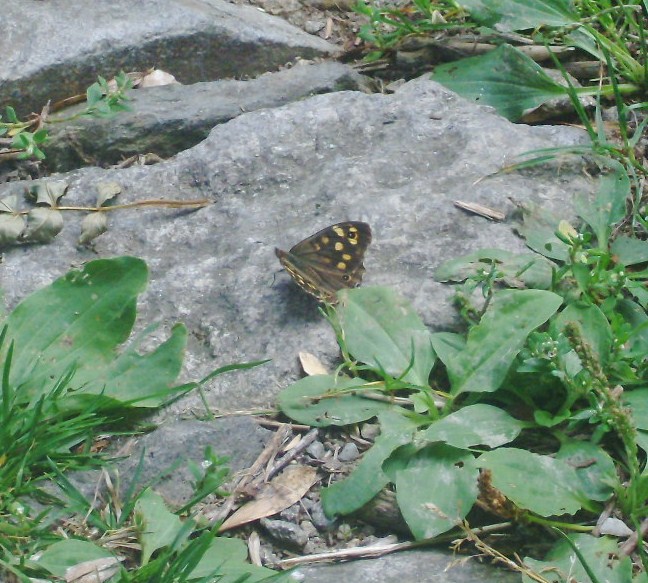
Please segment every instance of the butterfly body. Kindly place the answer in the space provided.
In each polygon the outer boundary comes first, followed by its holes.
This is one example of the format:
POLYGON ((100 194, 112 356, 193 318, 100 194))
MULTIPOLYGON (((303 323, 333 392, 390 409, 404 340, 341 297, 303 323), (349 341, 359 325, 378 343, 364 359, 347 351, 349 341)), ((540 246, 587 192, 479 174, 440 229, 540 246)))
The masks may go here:
POLYGON ((360 284, 364 271, 363 260, 365 252, 372 239, 370 226, 363 222, 343 222, 332 225, 305 239, 287 251, 276 248, 275 253, 286 270, 301 288, 321 301, 336 303, 336 292, 341 289, 355 287, 360 284))

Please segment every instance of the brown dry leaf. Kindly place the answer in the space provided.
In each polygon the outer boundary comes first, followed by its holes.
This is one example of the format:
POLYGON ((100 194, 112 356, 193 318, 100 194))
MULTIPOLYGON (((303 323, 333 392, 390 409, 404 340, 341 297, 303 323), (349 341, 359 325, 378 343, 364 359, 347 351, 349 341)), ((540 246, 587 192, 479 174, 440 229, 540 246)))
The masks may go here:
POLYGON ((117 573, 119 566, 119 560, 114 557, 104 557, 104 558, 86 561, 70 567, 65 571, 65 581, 68 583, 100 583, 107 580, 117 573))
POLYGON ((310 376, 317 375, 323 375, 330 374, 326 368, 316 356, 310 353, 306 352, 299 352, 299 357, 302 368, 306 374, 310 376))
POLYGON ((255 500, 249 502, 240 508, 221 525, 220 532, 263 518, 273 515, 289 507, 300 500, 317 481, 316 469, 309 466, 297 465, 291 465, 278 476, 264 486, 255 500))

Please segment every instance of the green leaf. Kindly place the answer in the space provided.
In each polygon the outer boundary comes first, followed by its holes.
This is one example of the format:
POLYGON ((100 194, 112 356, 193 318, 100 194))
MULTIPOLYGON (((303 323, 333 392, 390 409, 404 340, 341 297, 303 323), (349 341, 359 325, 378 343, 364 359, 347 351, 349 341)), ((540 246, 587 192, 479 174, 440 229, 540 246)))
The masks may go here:
POLYGON ((438 444, 423 449, 410 459, 406 467, 396 472, 396 495, 399 507, 404 518, 416 539, 430 538, 454 528, 468 513, 477 499, 478 490, 477 483, 478 472, 473 455, 465 450, 456 449, 443 444, 438 444))
POLYGON ((435 422, 425 430, 418 433, 415 437, 415 443, 419 448, 429 443, 441 441, 457 448, 468 448, 480 445, 486 445, 494 448, 509 442, 516 438, 524 427, 528 425, 510 416, 504 411, 494 406, 483 404, 478 404, 465 407, 435 422))
POLYGON ((38 207, 30 210, 27 215, 27 219, 25 229, 21 237, 25 241, 35 243, 49 243, 63 228, 63 217, 60 211, 54 210, 50 208, 38 207))
POLYGON ((98 194, 96 203, 97 207, 105 206, 105 203, 109 202, 121 193, 122 188, 120 184, 116 182, 112 181, 106 182, 101 182, 96 185, 97 192, 98 194))
POLYGON ((10 195, 0 199, 0 214, 9 213, 11 214, 19 212, 18 205, 18 195, 10 195))
POLYGON ((102 88, 98 83, 94 83, 87 89, 86 94, 86 98, 87 106, 90 107, 96 106, 101 100, 104 94, 102 88))
POLYGON ((591 442, 567 439, 562 443, 556 458, 567 462, 570 466, 575 468, 580 481, 580 488, 588 499, 602 502, 607 500, 614 494, 615 488, 619 483, 614 460, 599 446, 591 442))
POLYGON ((409 303, 389 288, 375 287, 365 287, 349 290, 342 290, 338 295, 340 302, 337 308, 338 319, 343 333, 348 351, 357 359, 371 366, 384 369, 392 376, 399 377, 407 370, 403 380, 419 386, 428 386, 429 375, 435 360, 435 355, 431 345, 429 332, 409 303))
POLYGON ((267 580, 277 575, 273 570, 247 563, 248 550, 246 544, 241 539, 218 537, 213 540, 196 567, 190 573, 190 579, 195 580, 202 577, 212 577, 216 571, 219 576, 215 579, 220 583, 234 583, 239 582, 252 583, 267 580))
POLYGON ((611 252, 618 258, 618 262, 626 266, 631 266, 648 262, 648 241, 638 239, 620 234, 612 243, 610 247, 611 252))
POLYGON ((578 489, 579 479, 574 468, 564 461, 514 448, 499 448, 499 449, 484 453, 477 461, 478 467, 490 470, 492 484, 517 506, 545 517, 567 514, 573 514, 581 508, 582 493, 578 489))
POLYGON ((409 443, 416 428, 415 424, 403 415, 393 412, 389 412, 379 415, 381 432, 370 449, 366 452, 360 462, 348 478, 333 483, 329 488, 322 488, 321 499, 324 510, 327 516, 345 515, 360 509, 380 492, 384 486, 391 481, 382 468, 383 462, 399 447, 409 443))
POLYGON ((648 308, 648 291, 644 285, 644 281, 635 281, 631 280, 626 282, 625 288, 635 299, 643 311, 645 317, 645 312, 648 308))
POLYGON ((648 430, 648 388, 639 388, 631 391, 623 392, 623 398, 624 406, 628 407, 631 412, 635 428, 642 430, 648 430))
POLYGON ((66 193, 69 187, 69 183, 65 181, 49 181, 47 182, 41 182, 37 183, 30 188, 28 192, 28 198, 35 201, 37 205, 53 207, 57 206, 58 202, 66 193))
POLYGON ((19 121, 14 108, 10 106, 6 106, 5 109, 7 120, 7 122, 14 124, 18 123, 18 121, 19 121))
POLYGON ((616 306, 617 312, 624 317, 626 322, 631 326, 632 332, 624 348, 627 354, 643 360, 648 350, 648 316, 645 309, 632 300, 624 299, 617 301, 616 306))
POLYGON ((559 227, 560 219, 542 208, 536 205, 523 208, 523 223, 517 227, 517 231, 525 240, 527 246, 538 253, 548 258, 562 261, 566 261, 569 257, 569 248, 567 244, 557 238, 555 234, 559 227))
POLYGON ((533 109, 553 98, 567 96, 567 89, 554 81, 530 58, 508 44, 504 44, 483 56, 473 57, 438 66, 431 78, 464 97, 485 105, 491 105, 503 116, 512 121, 518 121, 527 110, 533 109))
POLYGON ((166 400, 172 391, 171 387, 180 370, 186 338, 186 329, 180 325, 175 327, 170 338, 151 353, 143 355, 136 354, 137 346, 133 345, 121 355, 115 359, 116 348, 128 339, 135 319, 137 295, 145 289, 148 269, 143 261, 130 257, 91 261, 81 271, 74 270, 23 300, 6 319, 8 329, 6 347, 12 340, 15 345, 10 380, 22 402, 35 402, 50 385, 50 379, 63 377, 72 368, 75 373, 67 388, 70 402, 90 393, 127 401, 139 401, 144 406, 154 406, 166 400))
POLYGON ((569 323, 574 322, 578 324, 584 339, 591 347, 603 366, 607 364, 612 349, 613 337, 609 322, 599 307, 595 305, 578 304, 574 303, 569 305, 558 315, 553 324, 557 330, 562 330, 569 323))
POLYGON ((544 26, 561 27, 578 22, 579 18, 573 9, 572 3, 567 0, 462 0, 458 3, 469 12, 476 22, 499 31, 512 31, 531 30, 544 26))
POLYGON ((562 303, 562 299, 554 293, 540 290, 503 290, 494 294, 491 303, 479 324, 470 330, 465 349, 447 363, 447 368, 454 396, 464 392, 492 392, 498 389, 506 376, 512 363, 524 344, 528 335, 552 316, 562 303))
POLYGON ((87 245, 107 230, 107 220, 106 213, 102 212, 93 212, 87 214, 84 218, 81 225, 81 233, 78 240, 79 245, 87 245))
POLYGON ((494 249, 483 249, 483 250, 444 262, 435 273, 435 278, 439 281, 449 281, 460 282, 482 271, 490 271, 494 263, 497 271, 502 274, 502 280, 510 287, 524 287, 538 289, 548 289, 552 283, 552 276, 554 265, 544 257, 529 253, 520 254, 494 249))
POLYGON ((45 569, 54 575, 61 578, 65 578, 66 572, 69 568, 84 562, 105 559, 117 561, 111 553, 89 541, 72 539, 67 539, 51 544, 33 563, 45 569))
POLYGON ((431 335, 431 340, 434 350, 438 357, 445 365, 460 352, 465 349, 466 343, 464 336, 455 333, 445 332, 439 332, 431 335))
MULTIPOLYGON (((577 581, 581 583, 630 583, 632 579, 632 565, 630 557, 625 557, 620 561, 614 557, 618 557, 618 542, 610 537, 596 537, 586 534, 573 534, 568 537, 576 547, 590 569, 596 576, 596 582, 591 579, 571 545, 565 540, 558 541, 543 561, 525 557, 524 564, 543 576, 550 583, 562 583, 566 581, 577 581)), ((535 580, 523 574, 523 583, 531 583, 535 580)))
POLYGON ((181 530, 183 525, 179 517, 168 510, 162 497, 148 488, 140 496, 135 505, 136 518, 140 533, 139 538, 142 549, 142 564, 147 564, 153 553, 159 549, 173 544, 181 530))
POLYGON ((394 405, 381 401, 373 400, 362 395, 363 391, 367 385, 362 379, 352 379, 327 375, 315 375, 301 379, 285 389, 278 395, 278 406, 284 413, 295 421, 317 427, 324 427, 332 425, 341 426, 363 421, 375 416, 381 412, 391 409, 394 405))
POLYGON ((606 165, 613 171, 606 174, 602 174, 599 180, 599 187, 598 192, 594 200, 584 194, 576 197, 575 203, 576 211, 589 225, 596 236, 598 245, 602 249, 607 250, 610 234, 614 225, 625 217, 626 203, 631 194, 629 176, 622 164, 611 159, 606 161, 606 165))
POLYGON ((7 213, 2 213, 0 216, 0 246, 8 245, 16 243, 23 232, 25 228, 25 221, 23 217, 19 215, 15 215, 7 213))

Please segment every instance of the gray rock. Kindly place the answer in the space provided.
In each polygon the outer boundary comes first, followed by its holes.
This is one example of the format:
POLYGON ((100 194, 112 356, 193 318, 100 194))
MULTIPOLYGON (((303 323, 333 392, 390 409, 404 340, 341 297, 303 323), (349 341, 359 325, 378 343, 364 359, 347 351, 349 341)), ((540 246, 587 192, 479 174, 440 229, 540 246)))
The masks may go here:
POLYGON ((380 425, 375 423, 364 423, 361 427, 360 431, 363 438, 371 441, 375 440, 380 433, 380 425))
POLYGON ((121 70, 144 70, 154 66, 170 72, 183 84, 229 77, 252 76, 272 70, 298 57, 307 59, 334 54, 337 49, 322 39, 310 35, 278 18, 266 14, 252 7, 235 5, 221 0, 194 0, 190 2, 159 0, 144 2, 113 0, 109 3, 75 2, 68 0, 24 0, 20 2, 4 2, 2 8, 3 33, 0 37, 0 104, 12 104, 21 116, 40 109, 48 102, 83 93, 99 74, 109 79, 121 70))
POLYGON ((315 527, 321 532, 333 530, 336 526, 338 521, 327 517, 320 502, 318 501, 313 504, 309 510, 310 517, 315 527))
POLYGON ((304 531, 309 538, 317 536, 318 532, 317 528, 314 525, 310 520, 304 520, 299 523, 300 528, 304 531))
POLYGON ((301 507, 299 503, 296 503, 285 509, 280 513, 280 517, 285 520, 293 522, 297 522, 299 516, 301 511, 301 507))
MULTIPOLYGON (((368 95, 353 91, 316 96, 278 108, 245 113, 215 128, 203 142, 156 166, 106 170, 90 168, 51 178, 70 181, 69 204, 91 204, 98 181, 116 181, 122 185, 121 203, 152 198, 183 199, 210 198, 214 204, 193 213, 164 210, 112 212, 109 231, 98 239, 94 251, 76 248, 80 220, 67 214, 64 231, 49 245, 6 249, 0 275, 9 309, 29 293, 90 258, 129 254, 140 256, 150 264, 150 285, 139 301, 139 330, 156 320, 162 323, 147 343, 150 348, 163 339, 175 320, 185 321, 190 337, 182 380, 197 379, 220 365, 269 357, 273 362, 251 370, 216 377, 206 389, 211 406, 224 410, 250 409, 272 403, 278 391, 300 375, 295 355, 301 350, 315 351, 328 366, 337 358, 334 333, 320 315, 316 303, 300 291, 280 269, 273 252, 274 245, 286 248, 328 224, 347 219, 368 220, 375 236, 367 254, 365 284, 390 285, 409 300, 432 330, 446 330, 458 324, 450 299, 452 288, 433 281, 435 268, 444 260, 485 247, 524 250, 524 244, 513 234, 510 222, 492 223, 454 208, 453 201, 459 198, 509 212, 514 208, 508 197, 524 202, 536 202, 569 218, 571 194, 592 191, 596 186, 574 164, 522 173, 493 174, 517 155, 530 150, 581 142, 585 134, 573 128, 514 126, 488 109, 463 100, 424 77, 404 85, 393 95, 368 95)), ((416 581, 465 581, 506 580, 506 574, 471 563, 443 571, 453 559, 444 553, 418 551, 369 561, 308 568, 309 580, 416 581)), ((185 421, 178 421, 178 431, 150 434, 151 444, 167 447, 170 460, 184 455, 191 443, 179 439, 185 421)), ((192 394, 159 415, 160 420, 203 408, 198 397, 192 394)), ((0 184, 0 197, 24 191, 25 183, 0 184)), ((324 528, 324 521, 314 506, 310 512, 316 528, 324 528)), ((235 442, 246 448, 251 437, 243 431, 235 442)), ((209 440, 220 453, 224 437, 209 440)))
POLYGON ((349 462, 354 460, 359 457, 359 453, 358 448, 355 443, 349 442, 344 445, 338 454, 338 459, 343 462, 349 462))
POLYGON ((301 527, 291 522, 283 520, 277 520, 265 518, 260 521, 263 527, 273 539, 288 546, 302 548, 308 541, 308 536, 301 527))
POLYGON ((319 460, 323 459, 326 452, 325 448, 321 441, 315 441, 309 445, 305 452, 315 459, 319 460))
POLYGON ((261 452, 272 432, 261 427, 249 417, 219 418, 212 422, 206 422, 189 420, 164 423, 153 432, 138 438, 130 456, 118 464, 124 490, 129 485, 142 453, 144 453, 143 466, 138 482, 142 487, 159 476, 163 471, 173 467, 177 468, 160 481, 156 481, 155 488, 173 507, 178 507, 187 502, 193 492, 192 484, 195 480, 187 468, 187 459, 199 464, 203 461, 205 448, 209 446, 216 455, 229 458, 224 466, 229 468, 232 476, 237 472, 249 468, 261 452))
MULTIPOLYGON (((315 302, 300 291, 280 269, 272 248, 286 248, 328 224, 347 219, 368 219, 375 235, 367 254, 365 284, 390 286, 410 300, 425 322, 434 330, 447 330, 458 323, 451 301, 452 288, 434 281, 434 270, 443 260, 486 247, 525 250, 508 222, 494 224, 456 209, 453 200, 463 199, 506 211, 513 209, 509 196, 523 202, 534 201, 569 217, 570 197, 564 193, 592 190, 596 185, 573 167, 539 169, 529 174, 502 174, 474 183, 511 162, 516 154, 543 147, 572 144, 582 139, 583 133, 573 128, 517 127, 487 109, 463 100, 423 77, 405 85, 393 95, 369 95, 358 92, 342 92, 312 97, 283 107, 244 114, 214 129, 206 140, 166 162, 154 166, 113 170, 90 168, 55 177, 72 183, 65 202, 93 204, 97 182, 116 181, 123 187, 119 203, 151 198, 182 199, 210 198, 214 204, 195 212, 160 210, 118 211, 109 216, 109 231, 96 240, 95 252, 76 249, 80 219, 68 213, 64 230, 49 247, 13 248, 5 252, 1 283, 10 308, 26 294, 67 271, 71 265, 100 256, 134 254, 148 261, 152 280, 139 305, 141 324, 162 321, 151 342, 161 339, 174 322, 182 319, 189 328, 190 340, 183 379, 194 379, 223 364, 267 358, 272 362, 252 370, 219 376, 207 388, 211 402, 226 411, 272 403, 279 388, 298 377, 297 354, 300 350, 316 350, 326 365, 332 365, 337 354, 333 331, 320 316, 315 302)), ((201 406, 198 395, 191 395, 174 405, 175 410, 201 406)), ((0 196, 23 191, 25 183, 0 184, 0 196)))
POLYGON ((500 583, 518 583, 521 575, 479 563, 474 560, 434 550, 413 550, 388 555, 375 559, 369 559, 337 564, 324 564, 298 568, 296 575, 311 583, 329 583, 333 581, 361 581, 365 583, 406 583, 418 581, 428 583, 469 583, 493 581, 500 583))
MULTIPOLYGON (((131 110, 109 118, 80 118, 67 122, 50 126, 50 140, 45 148, 47 167, 58 172, 65 171, 87 165, 108 166, 136 154, 154 153, 162 157, 168 157, 193 146, 205 139, 214 126, 224 123, 246 112, 268 107, 276 107, 311 95, 342 90, 358 90, 365 84, 364 78, 349 66, 333 62, 301 65, 275 73, 268 73, 250 81, 225 80, 187 85, 170 85, 130 91, 128 104, 131 110)), ((76 106, 60 112, 62 116, 69 117, 84 106, 76 106)))

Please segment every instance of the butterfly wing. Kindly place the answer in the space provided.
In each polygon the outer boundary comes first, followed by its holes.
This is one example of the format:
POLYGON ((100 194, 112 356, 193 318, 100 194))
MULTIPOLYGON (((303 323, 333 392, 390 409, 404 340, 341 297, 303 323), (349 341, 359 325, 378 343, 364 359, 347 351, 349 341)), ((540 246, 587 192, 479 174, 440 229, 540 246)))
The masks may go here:
POLYGON ((322 230, 297 244, 287 252, 276 248, 275 252, 281 263, 301 288, 318 299, 332 303, 336 301, 335 293, 340 289, 355 287, 360 284, 364 271, 363 260, 365 251, 371 241, 371 229, 367 223, 359 222, 346 222, 333 225, 322 230))

